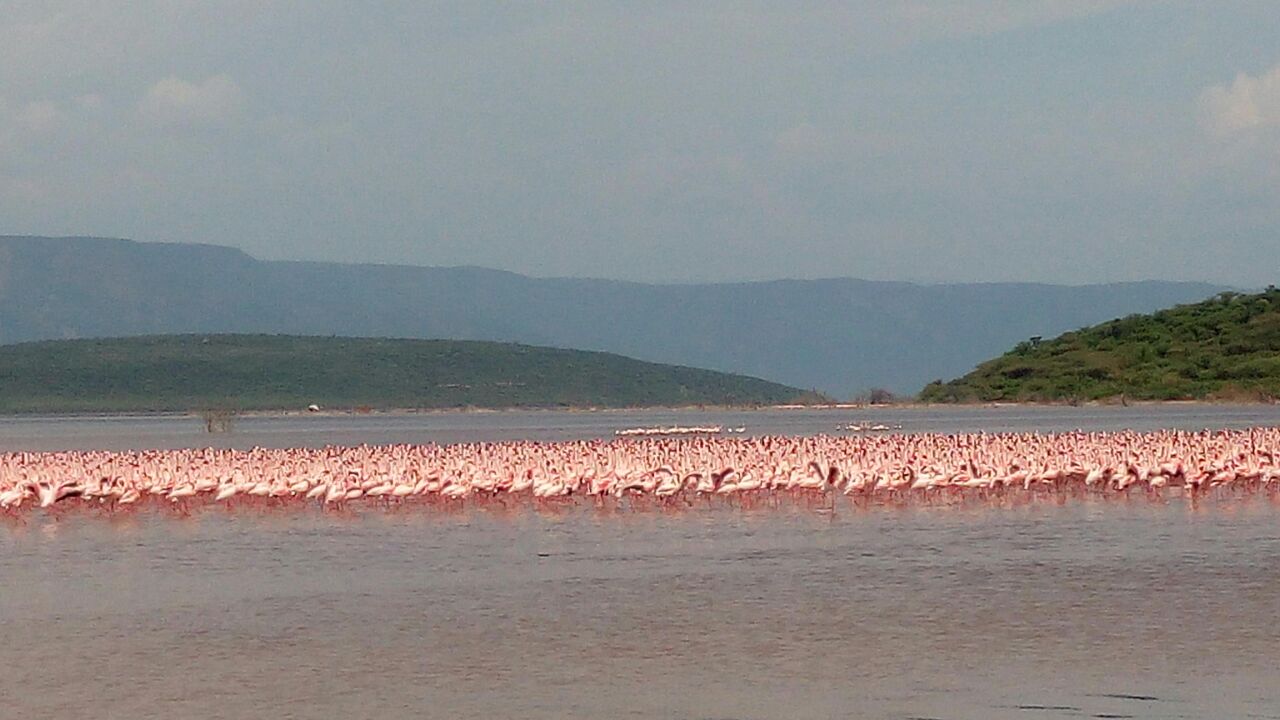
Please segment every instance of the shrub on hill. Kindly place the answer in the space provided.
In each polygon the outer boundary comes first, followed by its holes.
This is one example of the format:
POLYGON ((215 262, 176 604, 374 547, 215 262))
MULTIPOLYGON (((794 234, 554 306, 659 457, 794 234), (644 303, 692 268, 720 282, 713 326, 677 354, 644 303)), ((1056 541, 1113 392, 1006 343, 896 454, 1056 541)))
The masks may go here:
POLYGON ((1067 333, 1047 342, 1035 338, 1018 344, 1007 354, 979 365, 973 372, 950 382, 935 381, 921 390, 920 399, 927 402, 1019 401, 1081 402, 1114 398, 1144 400, 1217 399, 1268 401, 1280 395, 1280 290, 1272 287, 1259 294, 1222 293, 1204 302, 1171 308, 1147 315, 1134 315, 1067 333))

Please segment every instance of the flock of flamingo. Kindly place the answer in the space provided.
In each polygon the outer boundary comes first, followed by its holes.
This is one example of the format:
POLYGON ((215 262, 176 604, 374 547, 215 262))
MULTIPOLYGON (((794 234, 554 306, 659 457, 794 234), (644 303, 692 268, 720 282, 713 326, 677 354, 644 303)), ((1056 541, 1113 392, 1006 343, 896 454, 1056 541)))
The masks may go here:
POLYGON ((857 503, 1013 502, 1042 499, 1152 497, 1263 493, 1273 496, 1280 487, 1280 428, 1222 431, 912 434, 874 436, 633 438, 568 442, 512 442, 235 450, 199 449, 130 451, 12 452, 0 455, 0 514, 17 518, 37 507, 54 514, 75 508, 115 513, 153 506, 185 513, 204 505, 313 508, 393 507, 409 504, 455 508, 487 505, 584 503, 617 508, 687 508, 715 504, 748 507, 797 503, 832 508, 841 497, 857 503))

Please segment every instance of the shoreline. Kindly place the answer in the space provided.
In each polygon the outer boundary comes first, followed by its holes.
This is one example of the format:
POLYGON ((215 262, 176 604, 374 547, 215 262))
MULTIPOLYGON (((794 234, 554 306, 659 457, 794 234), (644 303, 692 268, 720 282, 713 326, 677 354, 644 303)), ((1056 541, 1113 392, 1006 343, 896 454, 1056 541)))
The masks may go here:
MULTIPOLYGON (((551 407, 541 406, 427 408, 388 408, 363 410, 354 408, 286 409, 232 411, 232 417, 240 419, 250 418, 345 417, 401 417, 417 415, 457 415, 531 413, 617 414, 641 412, 768 412, 813 411, 832 412, 849 411, 872 412, 904 410, 915 411, 946 409, 1062 408, 1093 409, 1112 409, 1154 407, 1268 407, 1278 403, 1258 400, 1201 399, 1197 400, 1138 400, 1122 403, 1104 400, 1079 403, 1061 402, 987 402, 941 403, 909 402, 874 404, 850 403, 757 405, 703 405, 608 407, 586 406, 551 407)), ((30 418, 66 419, 159 418, 164 417, 200 419, 204 411, 199 410, 115 411, 73 412, 0 412, 0 421, 30 418)))

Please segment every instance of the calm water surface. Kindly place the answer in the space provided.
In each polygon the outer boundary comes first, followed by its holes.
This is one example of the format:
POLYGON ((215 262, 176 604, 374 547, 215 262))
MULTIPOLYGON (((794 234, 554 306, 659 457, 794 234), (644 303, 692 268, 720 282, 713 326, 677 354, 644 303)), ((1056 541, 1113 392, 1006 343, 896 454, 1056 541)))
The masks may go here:
MULTIPOLYGON (((751 512, 728 509, 603 514, 593 511, 368 512, 354 516, 208 511, 192 517, 31 517, 26 524, 0 523, 0 717, 9 718, 1081 718, 1280 718, 1280 506, 1257 499, 1211 503, 1086 502, 993 509, 983 507, 751 512)), ((250 420, 218 443, 276 445, 514 437, 584 437, 627 426, 691 421, 655 414, 504 413, 491 415, 250 420)), ((836 423, 870 419, 920 430, 1234 426, 1278 423, 1270 408, 1214 408, 1175 411, 1076 409, 875 413, 752 414, 730 421, 760 432, 830 432, 836 423)), ((29 420, 0 422, 5 448, 172 446, 210 443, 185 419, 29 420)))
POLYGON ((717 425, 745 429, 746 435, 771 434, 804 435, 841 432, 837 427, 850 424, 901 426, 901 432, 1046 431, 1180 428, 1193 430, 1280 425, 1280 405, 1168 405, 1135 407, 1036 407, 882 408, 855 410, 672 411, 664 410, 579 412, 541 411, 244 417, 235 420, 233 433, 209 435, 195 418, 177 416, 107 417, 0 417, 0 451, 23 450, 174 448, 185 447, 290 447, 334 445, 521 440, 549 441, 612 437, 615 431, 628 428, 679 425, 717 425))

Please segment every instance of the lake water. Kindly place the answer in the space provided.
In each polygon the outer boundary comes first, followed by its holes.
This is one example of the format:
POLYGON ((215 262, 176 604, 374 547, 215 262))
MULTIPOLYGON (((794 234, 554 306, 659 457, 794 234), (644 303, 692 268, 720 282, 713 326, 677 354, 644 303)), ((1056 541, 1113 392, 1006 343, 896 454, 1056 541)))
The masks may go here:
POLYGON ((656 410, 582 412, 532 411, 344 415, 247 416, 235 419, 231 433, 208 434, 198 419, 180 416, 100 417, 0 417, 0 450, 125 449, 200 447, 308 447, 333 445, 520 440, 549 441, 612 437, 615 431, 633 427, 712 425, 745 429, 745 434, 809 435, 840 432, 837 427, 851 424, 901 426, 900 432, 1003 432, 1180 428, 1195 430, 1280 425, 1280 405, 1185 405, 1128 407, 1020 407, 892 408, 740 411, 656 410))
MULTIPOLYGON (((946 507, 744 511, 728 508, 610 513, 584 509, 367 512, 356 515, 205 511, 187 519, 165 516, 28 518, 25 523, 0 521, 0 717, 9 718, 913 718, 1279 718, 1280 506, 1263 498, 1200 504, 1086 501, 1012 508, 946 507)), ((743 425, 751 432, 833 432, 837 423, 872 421, 920 431, 1280 425, 1276 408, 1182 407, 769 412, 744 414, 510 413, 344 418, 242 419, 233 433, 208 437, 189 419, 29 419, 0 421, 0 449, 269 445, 605 436, 622 427, 675 423, 743 425)))

